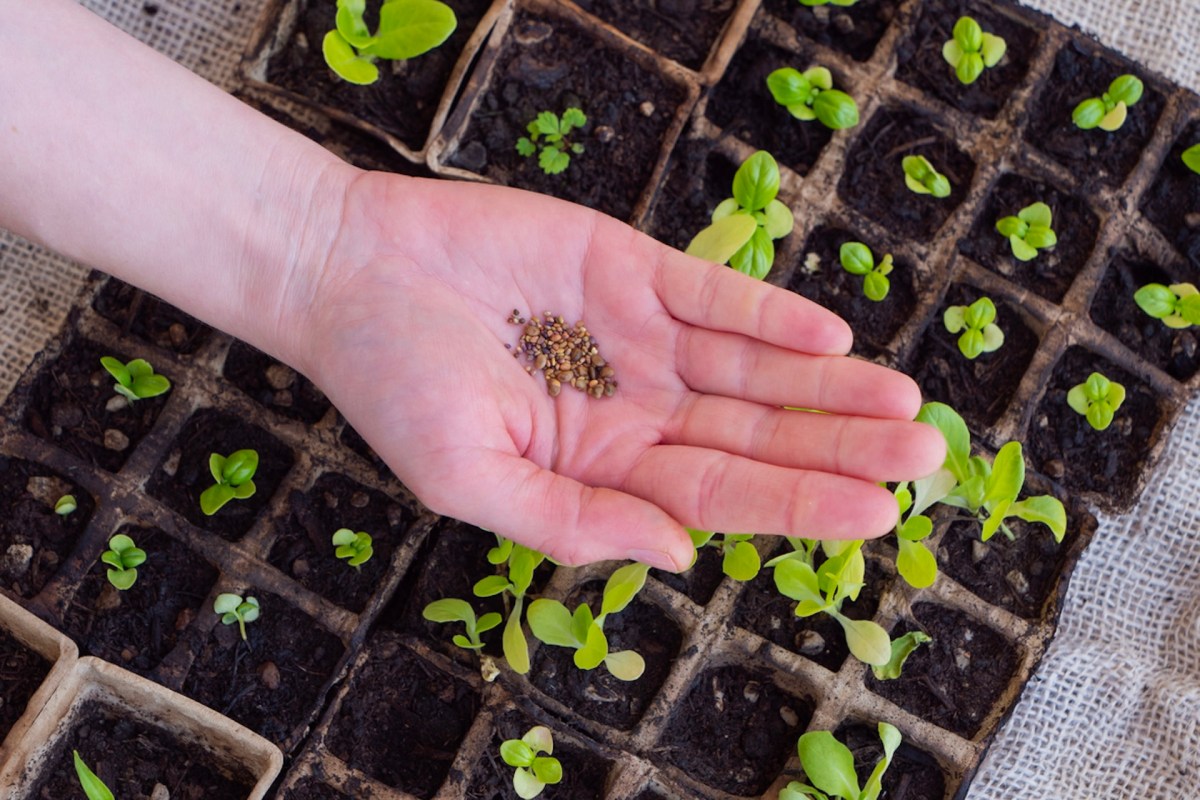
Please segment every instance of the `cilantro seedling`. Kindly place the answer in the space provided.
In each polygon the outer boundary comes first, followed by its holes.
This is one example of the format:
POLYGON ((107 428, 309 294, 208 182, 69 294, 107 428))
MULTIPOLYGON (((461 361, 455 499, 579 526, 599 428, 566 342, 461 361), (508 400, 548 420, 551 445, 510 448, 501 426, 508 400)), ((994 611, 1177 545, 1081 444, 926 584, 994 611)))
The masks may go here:
POLYGON ((882 778, 903 738, 898 729, 888 723, 880 722, 877 729, 884 748, 883 758, 873 769, 865 785, 860 786, 854 765, 854 756, 850 749, 840 742, 829 731, 813 731, 801 735, 797 747, 800 760, 806 776, 813 785, 792 781, 779 793, 779 800, 829 800, 836 797, 845 800, 878 800, 882 790, 882 778))
POLYGON ((336 531, 332 536, 332 544, 336 547, 335 556, 340 559, 346 560, 349 565, 357 569, 361 565, 370 559, 373 555, 372 537, 365 532, 355 532, 347 528, 343 528, 336 531))
POLYGON ((859 110, 853 98, 844 92, 833 88, 832 74, 827 68, 816 66, 802 72, 790 67, 774 70, 766 79, 769 91, 777 103, 785 107, 792 116, 802 121, 818 120, 832 130, 843 130, 857 125, 859 121, 859 110))
POLYGON ((581 143, 572 141, 568 138, 573 131, 580 129, 587 124, 587 117, 578 107, 566 108, 561 117, 550 111, 543 111, 527 125, 528 137, 522 137, 518 140, 516 148, 520 155, 528 157, 539 151, 538 164, 547 175, 560 174, 568 168, 572 154, 579 155, 584 152, 584 147, 581 143))
POLYGON ((727 263, 735 269, 758 279, 764 278, 772 266, 775 252, 773 242, 792 232, 794 221, 791 210, 776 198, 780 185, 780 173, 775 159, 766 151, 758 151, 743 162, 735 174, 732 189, 733 196, 722 201, 711 214, 712 224, 697 234, 687 247, 686 253, 718 263, 727 263))
POLYGON ((64 517, 68 516, 77 510, 77 501, 75 497, 69 493, 60 497, 56 502, 54 506, 54 510, 55 514, 64 517))
POLYGON ((155 374, 151 365, 143 359, 135 359, 125 364, 110 355, 100 358, 103 367, 116 381, 113 389, 132 403, 139 399, 145 399, 161 395, 170 389, 170 381, 163 375, 155 374))
POLYGON ((1041 202, 1036 202, 1018 212, 1017 216, 1004 217, 997 222, 996 228, 998 232, 1008 238, 1014 256, 1021 261, 1026 262, 1035 258, 1040 250, 1054 247, 1057 243, 1057 237, 1052 228, 1052 211, 1049 206, 1041 202))
POLYGON ((1149 316, 1161 320, 1167 327, 1175 329, 1185 329, 1193 325, 1200 325, 1200 293, 1195 285, 1188 283, 1173 284, 1169 286, 1153 283, 1142 287, 1134 294, 1135 303, 1149 316))
POLYGON ((873 253, 865 244, 858 242, 849 242, 842 245, 839 251, 839 257, 842 267, 851 274, 863 276, 863 293, 869 299, 877 302, 885 299, 890 289, 890 282, 887 276, 893 271, 893 259, 891 254, 885 254, 881 261, 876 265, 873 253))
POLYGON ((706 546, 715 548, 722 554, 722 570, 724 574, 740 582, 748 581, 756 577, 761 567, 761 559, 756 548, 751 544, 752 534, 728 534, 718 535, 711 532, 687 528, 696 550, 691 564, 694 565, 699 553, 699 549, 706 546))
POLYGON ((1200 174, 1200 142, 1190 147, 1184 151, 1181 157, 1184 164, 1194 173, 1200 174))
POLYGON ((254 495, 256 487, 252 479, 258 467, 259 459, 257 451, 250 449, 243 449, 234 452, 227 457, 212 452, 209 459, 210 472, 216 483, 203 491, 200 497, 200 506, 205 515, 211 516, 232 499, 246 499, 254 495))
POLYGON ((73 758, 75 771, 81 787, 88 800, 115 800, 113 793, 107 786, 85 763, 77 750, 73 750, 73 758))
POLYGON ((995 67, 1006 53, 1007 45, 1003 38, 983 31, 978 22, 969 16, 963 16, 955 23, 951 39, 945 42, 942 53, 945 60, 955 70, 958 80, 965 85, 973 84, 981 76, 985 68, 995 67))
POLYGON ((336 28, 326 33, 322 45, 323 56, 328 66, 343 79, 353 84, 366 85, 376 82, 380 76, 376 60, 404 60, 416 57, 442 44, 457 28, 457 20, 452 8, 438 0, 385 0, 379 11, 378 31, 372 34, 364 18, 367 0, 337 0, 336 28))
POLYGON ((1093 429, 1100 431, 1107 429, 1113 421, 1115 413, 1124 402, 1126 395, 1124 386, 1109 379, 1101 373, 1092 372, 1084 383, 1075 386, 1069 390, 1067 397, 1068 405, 1079 414, 1084 416, 1093 429))
POLYGON ((466 601, 456 598, 446 598, 429 603, 422 611, 424 619, 437 623, 463 622, 467 635, 455 634, 452 640, 460 648, 478 651, 484 647, 481 634, 493 629, 503 621, 502 615, 495 612, 485 613, 477 619, 474 610, 466 601))
POLYGON ((949 306, 943 314, 944 327, 950 334, 959 334, 958 345, 960 352, 967 358, 972 360, 984 353, 990 353, 999 349, 1004 343, 1004 333, 995 323, 996 309, 991 298, 981 297, 969 306, 949 306))
POLYGON ((513 603, 502 634, 502 646, 505 658, 512 669, 519 674, 527 674, 530 668, 528 645, 522 626, 525 598, 531 584, 534 572, 545 559, 543 554, 505 538, 497 535, 497 546, 488 550, 487 559, 493 565, 507 564, 507 576, 498 574, 485 577, 475 584, 473 591, 476 597, 488 597, 508 593, 513 597, 513 603))
POLYGON ((118 590, 128 590, 135 583, 138 574, 136 568, 146 561, 147 555, 144 550, 136 547, 134 540, 126 534, 116 534, 108 541, 109 549, 103 552, 100 560, 111 567, 107 571, 108 581, 118 590))
POLYGON ((561 602, 544 598, 536 600, 531 604, 528 613, 530 628, 534 636, 546 644, 574 649, 574 664, 583 671, 593 669, 603 663, 614 677, 624 681, 636 680, 644 673, 645 663, 641 655, 633 651, 610 652, 603 628, 608 615, 623 611, 643 587, 650 566, 634 562, 618 569, 607 580, 603 593, 600 613, 594 616, 590 607, 585 603, 580 604, 572 614, 561 602))
POLYGON ((258 619, 260 615, 260 605, 256 598, 252 596, 244 597, 231 593, 220 593, 214 601, 213 608, 214 612, 219 615, 223 624, 230 625, 237 621, 242 640, 248 642, 245 625, 258 619))
POLYGON ((914 193, 922 195, 931 195, 936 198, 940 199, 948 197, 953 190, 948 179, 936 170, 924 156, 916 156, 910 155, 903 158, 901 164, 907 187, 914 193))
POLYGON ((1141 80, 1132 75, 1124 74, 1113 80, 1107 92, 1103 93, 1101 97, 1095 97, 1084 100, 1073 110, 1072 118, 1075 125, 1083 130, 1090 130, 1098 127, 1106 132, 1114 132, 1122 127, 1127 118, 1128 108, 1133 106, 1142 98, 1144 86, 1141 80))
POLYGON ((524 800, 531 800, 539 795, 547 785, 556 784, 562 780, 563 770, 559 760, 553 757, 553 741, 552 732, 544 726, 534 726, 520 739, 505 740, 500 747, 500 756, 507 765, 515 768, 513 779, 513 787, 517 795, 524 800))

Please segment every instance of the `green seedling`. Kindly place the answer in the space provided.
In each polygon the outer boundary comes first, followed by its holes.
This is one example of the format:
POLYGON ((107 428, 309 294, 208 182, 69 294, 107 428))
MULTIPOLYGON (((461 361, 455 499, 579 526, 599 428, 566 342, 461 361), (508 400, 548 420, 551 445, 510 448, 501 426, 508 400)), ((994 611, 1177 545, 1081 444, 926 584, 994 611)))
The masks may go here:
POLYGON ((1081 129, 1090 130, 1098 127, 1106 132, 1113 132, 1121 128, 1127 119, 1128 108, 1133 106, 1142 98, 1144 86, 1141 80, 1132 75, 1125 74, 1118 77, 1111 83, 1109 89, 1098 98, 1093 97, 1083 101, 1073 110, 1072 117, 1074 124, 1081 129))
POLYGON ((888 662, 882 665, 872 665, 871 668, 874 675, 878 680, 891 680, 899 678, 902 672, 903 666, 909 656, 921 645, 932 641, 931 637, 921 631, 912 631, 899 637, 891 642, 891 656, 888 662))
POLYGON ((213 608, 215 613, 220 615, 222 624, 230 625, 237 621, 242 640, 248 642, 245 625, 258 619, 260 615, 260 605, 256 598, 252 596, 244 597, 231 593, 223 593, 218 595, 214 602, 213 608))
POLYGON ((440 46, 457 28, 457 18, 449 6, 437 0, 385 0, 380 8, 378 30, 372 34, 365 20, 366 0, 337 0, 336 27, 325 35, 322 45, 323 55, 328 66, 343 79, 353 84, 366 85, 376 82, 380 76, 376 60, 404 60, 413 58, 440 46))
POLYGON ((1200 174, 1200 143, 1190 147, 1184 151, 1181 157, 1184 164, 1194 173, 1200 174))
POLYGON ((896 564, 898 572, 907 583, 915 588, 924 588, 933 584, 938 572, 935 556, 924 543, 933 530, 932 519, 924 513, 934 502, 953 488, 952 477, 948 485, 944 477, 941 485, 931 485, 918 482, 912 487, 920 493, 914 497, 914 491, 907 482, 900 483, 894 491, 899 508, 899 520, 895 529, 898 545, 896 564), (941 495, 935 494, 939 489, 944 490, 941 495))
POLYGON ((939 199, 947 197, 951 194, 952 188, 948 179, 936 170, 924 156, 910 156, 902 158, 902 169, 905 175, 905 181, 908 188, 916 194, 929 195, 939 199))
POLYGON ((775 159, 766 151, 758 151, 743 162, 735 174, 732 189, 733 196, 721 202, 712 213, 712 224, 697 234, 686 248, 688 254, 717 263, 728 264, 738 271, 759 279, 764 278, 772 267, 775 252, 773 241, 789 234, 793 230, 794 220, 791 210, 776 198, 780 185, 780 173, 775 159))
POLYGON ((885 254, 880 262, 876 264, 873 253, 865 244, 858 242, 847 242, 840 247, 839 254, 840 263, 847 272, 864 277, 863 292, 868 299, 878 302, 885 299, 890 290, 890 282, 887 276, 893 271, 893 258, 891 254, 885 254))
POLYGON ((1075 411, 1084 416, 1094 430, 1103 431, 1111 425, 1115 414, 1125 400, 1126 391, 1123 385, 1110 380, 1101 373, 1092 372, 1084 383, 1075 386, 1069 390, 1067 397, 1068 405, 1075 411))
POLYGON ((499 626, 503 619, 501 614, 494 612, 485 613, 477 619, 474 610, 466 601, 456 598, 446 598, 429 603, 423 610, 423 618, 436 623, 462 622, 466 629, 466 635, 458 634, 454 635, 452 641, 460 648, 478 651, 484 647, 480 635, 499 626))
POLYGON ((844 92, 833 88, 832 74, 827 68, 816 66, 802 72, 790 67, 775 70, 766 78, 768 88, 776 102, 785 107, 792 116, 802 121, 817 120, 832 130, 843 130, 857 125, 859 121, 859 110, 853 98, 844 92))
POLYGON ((1195 285, 1188 283, 1173 284, 1169 286, 1153 283, 1142 287, 1134 294, 1135 303, 1150 316, 1161 320, 1167 327, 1175 329, 1185 329, 1193 325, 1200 325, 1200 293, 1195 285))
POLYGON ((543 598, 533 601, 528 612, 530 628, 534 636, 546 644, 574 649, 574 664, 583 671, 593 669, 603 663, 614 677, 626 681, 636 680, 644 673, 645 663, 641 655, 633 651, 610 652, 603 628, 608 616, 623 611, 643 587, 650 566, 634 562, 618 569, 607 580, 603 593, 600 613, 594 616, 590 607, 585 603, 580 604, 573 613, 558 601, 543 598))
POLYGON ((836 797, 845 800, 878 800, 882 790, 882 778, 903 738, 898 729, 882 721, 877 727, 884 750, 883 758, 874 768, 865 785, 860 786, 855 769, 853 752, 827 731, 814 731, 803 734, 798 741, 798 754, 806 776, 813 785, 792 781, 779 793, 779 800, 829 800, 836 797))
POLYGON ((563 772, 560 762, 552 756, 553 750, 552 732, 544 726, 534 726, 520 739, 505 740, 500 747, 500 756, 507 765, 515 768, 513 787, 518 797, 527 800, 537 797, 547 785, 557 784, 562 780, 563 772))
POLYGON ((373 553, 372 537, 365 532, 354 532, 347 528, 343 528, 336 531, 332 536, 332 544, 336 547, 335 556, 340 559, 346 560, 348 564, 356 569, 371 558, 373 553))
POLYGON ((147 558, 145 551, 137 547, 133 539, 125 534, 116 534, 108 541, 109 549, 103 552, 101 556, 101 561, 110 566, 107 572, 108 581, 118 590, 128 590, 135 583, 138 574, 136 568, 145 562, 147 558))
POLYGON ((944 311, 943 321, 945 329, 952 334, 959 334, 958 345, 960 352, 967 358, 972 360, 984 353, 990 353, 999 349, 1004 343, 1004 333, 995 323, 996 309, 991 298, 983 297, 975 301, 969 306, 951 306, 944 311))
POLYGON ((984 69, 996 66, 1006 53, 1007 45, 1003 38, 983 31, 978 22, 971 17, 965 16, 960 18, 954 26, 951 39, 945 42, 942 53, 945 60, 955 71, 960 83, 967 85, 973 84, 983 74, 984 69))
POLYGON ((543 111, 527 125, 528 137, 521 137, 515 146, 520 155, 528 157, 540 151, 538 158, 539 167, 548 175, 560 174, 568 168, 572 154, 579 155, 584 152, 584 145, 578 142, 573 142, 568 138, 573 131, 580 129, 587 124, 587 117, 578 107, 566 108, 561 117, 550 111, 543 111))
POLYGON ((73 758, 75 771, 81 787, 88 800, 115 800, 113 793, 107 786, 85 763, 77 750, 73 750, 73 758))
POLYGON ((705 531, 687 528, 696 550, 692 562, 693 566, 699 554, 699 549, 706 546, 715 548, 722 554, 722 570, 724 574, 740 582, 746 582, 756 577, 761 567, 761 561, 758 551, 750 542, 753 534, 728 534, 720 535, 705 531))
POLYGON ((1036 257, 1039 250, 1051 248, 1057 244, 1057 237, 1052 228, 1052 211, 1049 206, 1041 202, 1036 202, 1018 212, 1016 216, 1004 217, 997 222, 996 228, 998 232, 1008 238, 1014 256, 1020 261, 1027 262, 1036 257))
POLYGON ((69 493, 59 498, 54 505, 54 510, 55 514, 64 517, 68 516, 77 510, 77 501, 75 497, 69 493))
POLYGON ((487 560, 494 565, 507 564, 507 576, 498 574, 485 577, 475 584, 473 591, 478 598, 509 594, 513 597, 513 603, 502 634, 502 646, 505 658, 512 669, 519 674, 527 674, 530 668, 528 645, 522 626, 526 595, 532 582, 534 571, 546 559, 543 554, 497 535, 497 546, 488 551, 487 560))
POLYGON ((113 389, 132 403, 139 399, 145 399, 161 395, 170 389, 170 381, 163 375, 155 374, 151 365, 143 359, 135 359, 125 364, 110 355, 100 358, 103 367, 116 380, 113 389))
POLYGON ((209 459, 210 472, 216 483, 203 491, 200 497, 200 505, 204 514, 210 516, 214 514, 232 499, 246 499, 254 495, 256 488, 253 479, 259 463, 258 452, 252 449, 242 449, 234 452, 227 457, 212 452, 209 459))

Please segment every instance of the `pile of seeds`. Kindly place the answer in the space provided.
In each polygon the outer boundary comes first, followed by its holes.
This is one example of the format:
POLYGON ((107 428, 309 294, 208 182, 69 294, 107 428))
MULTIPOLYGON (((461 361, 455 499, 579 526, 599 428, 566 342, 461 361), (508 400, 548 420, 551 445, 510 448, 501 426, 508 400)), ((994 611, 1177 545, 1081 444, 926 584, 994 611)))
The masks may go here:
POLYGON ((525 327, 513 355, 517 358, 524 356, 529 363, 525 367, 527 373, 542 371, 550 396, 558 396, 565 384, 596 398, 613 396, 617 387, 614 370, 599 353, 596 341, 581 320, 569 327, 561 316, 556 316, 547 310, 540 319, 532 314, 527 321, 515 308, 507 321, 525 327))

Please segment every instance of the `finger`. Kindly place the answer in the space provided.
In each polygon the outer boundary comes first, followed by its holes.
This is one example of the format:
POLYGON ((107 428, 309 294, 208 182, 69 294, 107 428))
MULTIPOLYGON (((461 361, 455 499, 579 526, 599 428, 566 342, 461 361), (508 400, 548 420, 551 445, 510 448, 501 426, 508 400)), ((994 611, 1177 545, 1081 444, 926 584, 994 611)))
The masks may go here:
POLYGON ((727 532, 780 534, 810 538, 854 539, 881 536, 894 528, 898 515, 898 503, 891 493, 874 483, 816 471, 791 469, 758 463, 743 457, 695 447, 662 445, 649 449, 630 474, 624 489, 659 506, 673 517, 691 527, 727 532))
POLYGON ((665 443, 717 450, 778 466, 839 474, 873 482, 914 480, 936 472, 945 459, 945 439, 934 427, 920 423, 790 411, 723 397, 696 395, 682 407, 667 429, 665 443))
POLYGON ((827 412, 860 416, 912 420, 920 409, 920 390, 910 377, 870 362, 844 357, 801 354, 743 336, 691 328, 681 332, 677 348, 677 368, 685 383, 696 392, 726 396, 769 405, 818 409, 827 412))

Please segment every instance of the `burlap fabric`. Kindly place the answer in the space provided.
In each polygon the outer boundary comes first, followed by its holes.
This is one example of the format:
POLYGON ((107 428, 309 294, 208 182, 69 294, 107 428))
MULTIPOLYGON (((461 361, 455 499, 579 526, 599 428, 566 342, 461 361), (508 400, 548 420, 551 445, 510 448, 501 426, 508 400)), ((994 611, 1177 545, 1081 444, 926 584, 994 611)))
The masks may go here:
MULTIPOLYGON (((1136 511, 1124 517, 1103 517, 1097 537, 1080 564, 1066 602, 1059 635, 1037 676, 995 744, 968 795, 974 800, 1190 799, 1200 793, 1200 501, 1200 401, 1194 402, 1176 426, 1166 455, 1136 511)), ((225 89, 237 87, 237 63, 264 0, 85 0, 85 4, 123 29, 225 89)), ((0 230, 0 394, 6 394, 30 360, 57 331, 86 274, 86 269, 0 230)), ((1032 0, 1030 4, 1098 35, 1103 41, 1184 85, 1200 91, 1200 0, 1032 0)))

